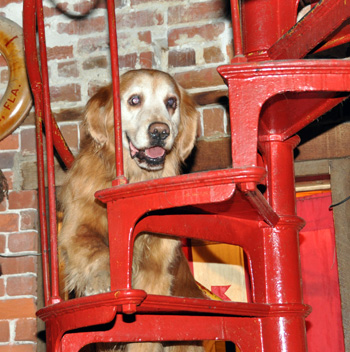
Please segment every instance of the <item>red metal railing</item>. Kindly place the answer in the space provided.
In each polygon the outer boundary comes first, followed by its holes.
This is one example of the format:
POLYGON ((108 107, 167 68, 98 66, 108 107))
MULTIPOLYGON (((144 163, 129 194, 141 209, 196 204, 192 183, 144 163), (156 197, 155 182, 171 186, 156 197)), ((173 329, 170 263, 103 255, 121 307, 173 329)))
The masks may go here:
MULTIPOLYGON (((36 136, 37 156, 38 190, 40 217, 42 258, 45 305, 51 304, 60 301, 58 277, 57 234, 54 156, 54 147, 65 165, 68 169, 73 164, 74 158, 63 137, 51 112, 48 68, 47 61, 43 7, 42 0, 25 0, 23 7, 23 29, 25 34, 24 39, 27 68, 32 91, 34 96, 36 116, 36 136), (45 172, 43 125, 45 125, 46 159, 47 168, 45 172), (47 219, 47 208, 45 186, 45 173, 47 177, 48 209, 48 222, 47 219), (38 30, 39 44, 40 68, 38 58, 36 39, 36 29, 38 30)), ((114 0, 107 0, 108 16, 110 39, 114 111, 115 121, 116 165, 116 176, 115 185, 128 183, 124 176, 121 121, 119 87, 119 73, 115 7, 114 0)))
POLYGON ((36 29, 35 12, 36 6, 35 1, 25 1, 23 15, 24 39, 27 65, 28 69, 28 73, 34 99, 36 115, 36 136, 37 158, 38 182, 39 213, 41 237, 43 275, 45 304, 46 305, 50 304, 52 295, 50 277, 50 263, 48 235, 45 191, 45 183, 43 135, 43 113, 42 82, 37 53, 36 42, 36 29))
POLYGON ((124 175, 123 162, 122 129, 121 122, 120 95, 119 88, 119 73, 118 54, 117 33, 116 24, 115 9, 114 0, 108 0, 107 2, 109 35, 110 41, 111 63, 112 76, 113 96, 114 116, 115 138, 116 160, 116 180, 114 181, 114 185, 124 184, 128 182, 127 181, 124 175))
MULTIPOLYGON (((297 139, 290 137, 344 97, 333 92, 350 90, 350 66, 348 62, 327 60, 322 63, 310 60, 307 65, 301 60, 272 61, 276 58, 288 59, 305 55, 326 37, 350 15, 349 6, 344 8, 343 0, 323 0, 306 19, 294 26, 298 0, 243 1, 240 9, 237 0, 231 0, 236 62, 247 61, 243 64, 225 66, 218 69, 229 85, 233 164, 232 169, 182 176, 172 179, 152 180, 146 184, 132 184, 103 190, 97 193, 97 198, 107 204, 111 235, 109 244, 110 252, 119 259, 111 267, 111 286, 115 291, 92 297, 79 298, 79 310, 73 301, 52 304, 61 301, 58 290, 57 245, 53 146, 57 149, 68 168, 73 159, 59 135, 50 110, 49 83, 47 65, 43 11, 41 0, 24 0, 24 27, 27 65, 35 101, 38 159, 40 219, 42 238, 45 304, 51 306, 41 310, 39 316, 46 321, 51 350, 59 350, 63 344, 67 346, 116 339, 120 341, 135 341, 140 338, 144 341, 158 341, 152 331, 143 332, 142 320, 153 321, 162 327, 165 320, 169 324, 161 338, 180 339, 174 332, 188 336, 183 324, 186 316, 177 316, 179 323, 174 325, 169 310, 187 312, 187 318, 197 327, 190 338, 215 338, 219 332, 209 329, 225 325, 233 328, 220 330, 223 339, 234 337, 250 350, 281 350, 306 351, 304 320, 309 308, 303 304, 300 280, 298 231, 302 222, 295 214, 293 152, 297 139), (131 290, 130 238, 137 235, 138 231, 160 232, 176 236, 202 238, 229 243, 234 242, 248 248, 254 292, 252 304, 219 302, 211 303, 165 297, 153 297, 140 290, 131 290), (116 319, 115 330, 95 332, 87 331, 78 337, 66 332, 78 328, 111 322, 119 312, 136 313, 138 308, 143 314, 141 319, 135 319, 134 327, 139 328, 137 337, 129 331, 130 323, 121 328, 122 319, 116 319), (193 214, 188 224, 181 213, 176 217, 162 215, 164 221, 154 221, 154 215, 142 217, 149 210, 169 209, 170 205, 180 207, 188 205, 197 206, 206 214, 193 214), (288 103, 265 108, 268 100, 289 92, 301 93, 302 106, 295 103, 292 118, 287 113, 288 103), (304 35, 308 30, 307 24, 320 25, 316 17, 327 13, 334 15, 329 26, 314 38, 304 35), (43 120, 45 124, 48 171, 49 227, 46 221, 45 184, 42 125, 43 120), (255 188, 265 175, 265 169, 257 166, 257 151, 258 143, 267 166, 266 198, 255 188), (41 71, 38 64, 35 35, 36 24, 39 32, 41 71), (322 93, 315 104, 305 98, 310 91, 322 93), (231 212, 216 206, 220 202, 226 202, 224 208, 229 205, 236 208, 231 212), (247 237, 243 229, 253 222, 255 227, 247 237), (220 306, 226 318, 211 314, 220 306), (192 317, 190 311, 203 313, 203 320, 192 317), (209 311, 213 324, 203 324, 209 311), (213 234, 220 225, 219 238, 213 238, 213 234), (269 59, 266 63, 251 62, 269 59), (191 226, 195 225, 192 233, 187 232, 191 226), (177 234, 182 224, 183 234, 177 234), (121 220, 113 223, 118 214, 121 220), (228 232, 225 224, 233 228, 228 232), (299 43, 294 39, 298 32, 299 43), (136 231, 131 231, 136 223, 136 231)), ((114 0, 107 0, 111 53, 116 144, 116 185, 124 184, 119 86, 118 58, 114 0)))

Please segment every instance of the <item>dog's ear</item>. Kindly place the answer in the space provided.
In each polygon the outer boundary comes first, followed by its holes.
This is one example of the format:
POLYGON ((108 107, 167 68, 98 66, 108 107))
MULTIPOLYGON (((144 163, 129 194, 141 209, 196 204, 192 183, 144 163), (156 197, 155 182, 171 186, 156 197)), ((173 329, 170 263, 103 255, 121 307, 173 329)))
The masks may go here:
POLYGON ((112 97, 112 88, 109 86, 99 89, 95 95, 91 97, 86 107, 84 121, 85 127, 87 134, 91 136, 98 146, 103 147, 107 143, 109 138, 107 122, 108 119, 113 110, 112 97))
POLYGON ((179 157, 182 162, 187 158, 193 149, 197 134, 197 126, 199 118, 199 113, 196 105, 192 98, 183 88, 179 87, 181 95, 180 108, 181 121, 180 125, 179 132, 177 139, 177 149, 179 157))

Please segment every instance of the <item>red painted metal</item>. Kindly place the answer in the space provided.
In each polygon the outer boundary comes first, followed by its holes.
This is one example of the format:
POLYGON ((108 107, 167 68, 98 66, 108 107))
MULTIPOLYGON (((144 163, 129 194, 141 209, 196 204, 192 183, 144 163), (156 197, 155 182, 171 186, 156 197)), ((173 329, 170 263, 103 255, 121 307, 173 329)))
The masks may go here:
POLYGON ((52 144, 59 152, 60 156, 66 167, 70 167, 74 159, 63 137, 60 132, 55 120, 52 118, 49 99, 47 65, 45 46, 45 37, 44 28, 41 24, 40 30, 41 56, 42 67, 40 71, 36 42, 36 6, 38 5, 41 10, 38 16, 43 24, 42 6, 40 2, 36 4, 35 0, 29 0, 24 2, 23 9, 23 27, 25 35, 24 40, 26 57, 29 79, 34 97, 36 116, 36 138, 37 160, 38 186, 39 210, 39 215, 41 234, 41 243, 45 305, 60 301, 58 293, 58 266, 52 262, 58 259, 54 257, 57 252, 57 244, 55 198, 54 165, 53 162, 53 151, 52 144), (46 141, 49 153, 48 157, 49 173, 48 179, 49 191, 49 212, 50 220, 50 237, 48 233, 46 202, 44 154, 43 149, 43 122, 49 127, 46 127, 46 133, 48 137, 46 141), (53 272, 54 275, 50 276, 50 262, 53 272), (49 258, 50 251, 55 254, 49 258), (50 242, 51 249, 49 249, 49 236, 50 242))
POLYGON ((241 26, 240 15, 239 4, 238 0, 231 0, 231 4, 232 12, 231 10, 232 19, 233 35, 235 60, 239 57, 245 59, 244 55, 243 54, 243 48, 242 35, 241 26))
POLYGON ((36 6, 37 22, 40 47, 40 52, 41 72, 43 88, 43 109, 46 133, 46 146, 48 190, 49 216, 49 221, 51 261, 51 296, 50 303, 56 303, 61 300, 59 296, 58 271, 57 235, 56 208, 55 181, 54 160, 52 118, 51 116, 50 101, 49 80, 45 40, 45 30, 43 16, 43 9, 41 0, 36 0, 36 6))
POLYGON ((338 29, 336 33, 331 35, 323 45, 319 48, 315 50, 316 53, 324 51, 350 42, 350 25, 347 20, 339 29, 338 29))
MULTIPOLYGON (((298 0, 259 0, 243 1, 239 10, 237 0, 231 0, 235 48, 234 64, 218 68, 229 89, 233 166, 229 169, 173 177, 127 185, 123 173, 119 96, 118 59, 113 0, 108 1, 116 127, 116 146, 117 178, 112 188, 98 191, 95 197, 107 204, 109 227, 109 241, 111 261, 111 292, 64 302, 57 295, 57 257, 55 223, 53 157, 48 155, 50 232, 52 281, 50 285, 47 232, 45 214, 41 119, 44 115, 47 134, 51 134, 55 129, 50 112, 44 31, 41 0, 26 0, 24 4, 24 27, 28 68, 37 114, 37 132, 39 185, 41 214, 45 297, 46 306, 37 313, 46 323, 48 351, 74 351, 86 344, 95 342, 176 341, 213 339, 232 340, 244 351, 306 351, 305 316, 311 311, 302 301, 298 232, 304 222, 296 216, 295 205, 293 161, 293 150, 299 142, 296 133, 346 96, 343 92, 350 92, 350 62, 338 60, 300 60, 307 53, 339 27, 349 15, 349 7, 344 7, 341 0, 322 0, 308 16, 295 26, 298 0), (233 244, 243 247, 247 257, 252 294, 251 303, 239 303, 147 295, 144 291, 131 289, 131 269, 133 245, 136 235, 147 232, 233 244), (35 40, 35 1, 39 33, 42 70, 40 75, 37 63, 35 40), (122 314, 137 314, 133 323, 124 323, 122 314), (258 189, 258 184, 266 184, 266 191, 263 196, 258 189), (95 330, 94 326, 108 323, 109 328, 95 330), (145 329, 144 325, 157 327, 157 335, 150 329, 145 329), (308 33, 313 26, 317 31, 312 34, 308 33)), ((52 154, 54 141, 49 135, 47 149, 52 154)))
POLYGON ((292 28, 280 39, 268 49, 267 55, 273 60, 288 59, 296 59, 304 57, 306 55, 320 43, 333 33, 337 29, 350 17, 350 7, 346 0, 322 0, 305 17, 292 28))
POLYGON ((23 7, 23 13, 28 15, 23 17, 24 41, 26 53, 26 59, 27 67, 33 67, 28 71, 29 79, 34 99, 36 115, 36 139, 37 161, 38 187, 39 215, 41 237, 42 263, 44 290, 44 297, 45 305, 49 304, 51 295, 50 272, 50 263, 48 247, 48 235, 46 217, 45 183, 44 170, 43 138, 42 123, 42 107, 41 84, 41 79, 39 70, 34 68, 39 68, 36 50, 36 46, 31 43, 35 43, 36 37, 35 8, 35 1, 31 2, 25 1, 23 7))
POLYGON ((123 160, 122 134, 121 117, 120 99, 119 90, 119 73, 118 54, 117 33, 116 26, 115 7, 114 0, 109 0, 111 1, 107 1, 108 17, 108 24, 110 41, 111 63, 113 94, 114 117, 116 148, 115 158, 116 162, 116 178, 114 182, 114 185, 124 184, 128 182, 124 175, 123 160))

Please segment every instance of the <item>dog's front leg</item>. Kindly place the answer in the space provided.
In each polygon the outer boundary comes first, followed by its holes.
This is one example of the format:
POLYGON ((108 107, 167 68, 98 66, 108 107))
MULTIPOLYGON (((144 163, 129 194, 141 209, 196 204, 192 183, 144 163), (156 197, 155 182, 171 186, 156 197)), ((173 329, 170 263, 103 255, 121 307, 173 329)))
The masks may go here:
POLYGON ((155 342, 145 342, 143 343, 130 343, 126 345, 125 351, 128 352, 163 352, 163 346, 161 343, 155 342))
POLYGON ((191 342, 187 343, 184 343, 171 345, 167 346, 164 348, 164 352, 204 352, 204 348, 201 342, 196 343, 196 342, 191 343, 191 342))
POLYGON ((145 290, 149 294, 170 295, 173 282, 174 276, 171 272, 171 268, 175 259, 178 250, 181 244, 178 239, 157 235, 153 235, 143 234, 137 238, 134 245, 133 266, 133 288, 145 290))
POLYGON ((66 267, 65 270, 67 274, 67 287, 70 291, 74 290, 78 296, 86 296, 105 292, 110 290, 110 279, 109 256, 109 251, 107 241, 104 236, 92 228, 86 225, 80 225, 76 230, 74 235, 63 241, 61 248, 66 267))

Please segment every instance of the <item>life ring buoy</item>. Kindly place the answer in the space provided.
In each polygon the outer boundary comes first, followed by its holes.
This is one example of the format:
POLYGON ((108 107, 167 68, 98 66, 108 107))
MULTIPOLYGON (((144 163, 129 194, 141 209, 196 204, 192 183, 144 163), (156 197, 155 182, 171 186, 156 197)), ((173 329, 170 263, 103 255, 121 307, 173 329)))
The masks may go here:
POLYGON ((23 36, 22 28, 14 22, 4 17, 0 17, 0 51, 7 63, 9 70, 9 80, 7 88, 0 102, 0 140, 12 133, 23 121, 27 115, 32 105, 32 99, 28 81, 24 57, 23 36))

